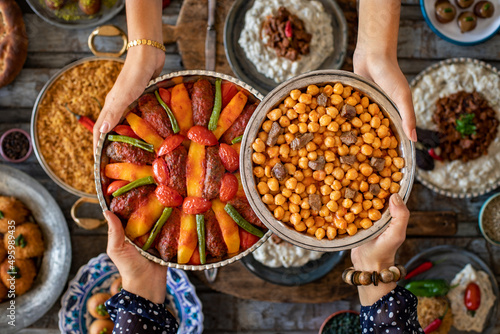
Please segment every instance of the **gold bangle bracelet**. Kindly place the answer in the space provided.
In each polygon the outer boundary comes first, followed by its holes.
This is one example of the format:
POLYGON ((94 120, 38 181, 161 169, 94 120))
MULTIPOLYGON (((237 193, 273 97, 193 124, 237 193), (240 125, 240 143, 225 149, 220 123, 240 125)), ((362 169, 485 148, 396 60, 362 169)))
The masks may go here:
POLYGON ((132 47, 142 45, 146 45, 154 47, 159 49, 163 51, 164 52, 166 52, 166 48, 165 47, 162 43, 155 41, 147 39, 135 39, 137 40, 130 41, 127 45, 127 50, 132 47))

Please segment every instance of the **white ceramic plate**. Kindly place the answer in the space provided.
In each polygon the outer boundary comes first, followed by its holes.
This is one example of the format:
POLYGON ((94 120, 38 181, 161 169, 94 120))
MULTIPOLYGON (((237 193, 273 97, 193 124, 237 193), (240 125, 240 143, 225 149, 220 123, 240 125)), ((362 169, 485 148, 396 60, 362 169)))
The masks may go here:
POLYGON ((495 35, 500 28, 500 0, 489 0, 494 5, 495 9, 493 17, 486 19, 478 18, 476 28, 473 30, 462 34, 457 23, 457 18, 462 12, 469 11, 473 11, 474 5, 479 1, 475 0, 473 5, 466 9, 462 9, 456 5, 455 0, 449 0, 456 7, 457 13, 456 17, 453 21, 444 24, 437 21, 434 7, 436 0, 420 0, 421 9, 424 17, 427 23, 434 33, 443 39, 451 43, 464 46, 479 44, 489 39, 495 35))

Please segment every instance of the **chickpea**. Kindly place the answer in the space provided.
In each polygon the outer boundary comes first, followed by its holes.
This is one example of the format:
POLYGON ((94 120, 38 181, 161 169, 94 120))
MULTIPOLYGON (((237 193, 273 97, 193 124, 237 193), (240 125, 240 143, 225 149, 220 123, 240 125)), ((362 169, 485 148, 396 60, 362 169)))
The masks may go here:
POLYGON ((352 199, 346 198, 342 201, 342 206, 347 209, 351 208, 353 204, 353 203, 352 199))
POLYGON ((374 198, 372 201, 372 207, 377 210, 382 210, 384 206, 384 202, 380 199, 378 198, 374 198))
POLYGON ((296 194, 292 194, 292 195, 289 199, 291 203, 298 205, 300 205, 302 201, 302 197, 301 199, 300 195, 296 194))
POLYGON ((303 148, 299 149, 298 154, 298 156, 302 158, 302 157, 306 157, 308 153, 306 148, 305 147, 301 147, 303 148))
POLYGON ((367 218, 363 218, 360 222, 360 224, 363 229, 367 229, 371 227, 373 224, 371 220, 367 218))
POLYGON ((291 214, 290 218, 290 222, 294 225, 296 225, 300 223, 302 219, 302 218, 299 213, 295 213, 291 214))
POLYGON ((319 214, 321 217, 325 217, 331 214, 330 210, 324 205, 325 206, 322 206, 319 212, 319 214))
POLYGON ((318 228, 315 232, 314 234, 318 240, 321 240, 325 237, 326 233, 324 229, 322 228, 318 228))
POLYGON ((338 180, 342 180, 344 176, 344 171, 340 168, 338 167, 333 170, 332 175, 338 180))
POLYGON ((363 209, 362 203, 354 203, 350 209, 351 212, 356 215, 360 213, 363 209))
POLYGON ((341 83, 336 83, 333 88, 333 93, 336 94, 341 95, 343 92, 344 87, 343 86, 341 83))
POLYGON ((352 125, 356 128, 361 128, 363 125, 363 123, 361 119, 357 117, 354 117, 351 121, 352 125))
POLYGON ((342 124, 341 127, 342 132, 346 132, 351 131, 352 127, 351 123, 346 122, 342 124))
POLYGON ((379 106, 375 103, 373 103, 368 106, 368 111, 371 115, 375 115, 379 113, 380 111, 379 106))
POLYGON ((282 112, 279 108, 275 108, 277 109, 274 109, 267 114, 267 117, 272 121, 276 121, 282 116, 282 112))
POLYGON ((260 153, 253 153, 252 156, 252 160, 255 164, 260 165, 264 164, 266 162, 266 158, 264 154, 260 153))
POLYGON ((375 116, 371 118, 370 122, 370 126, 375 129, 377 129, 379 128, 381 124, 381 119, 377 116, 375 116))
POLYGON ((347 226, 347 222, 344 218, 340 217, 335 217, 334 220, 334 224, 337 229, 345 229, 347 226))
POLYGON ((355 106, 355 110, 357 115, 359 115, 363 113, 364 111, 364 107, 363 109, 362 105, 358 104, 356 105, 355 106))
POLYGON ((319 227, 313 226, 309 228, 308 228, 306 232, 308 234, 312 236, 313 235, 314 235, 318 228, 319 227))
POLYGON ((262 199, 263 203, 270 205, 268 204, 274 204, 274 197, 270 194, 266 194, 262 196, 262 199))
POLYGON ((347 171, 346 175, 345 175, 348 180, 355 180, 358 176, 358 172, 353 168, 352 168, 347 171))
POLYGON ((352 91, 352 87, 346 86, 345 86, 343 91, 342 96, 345 100, 346 99, 350 96, 352 91))
POLYGON ((296 225, 294 225, 294 228, 297 230, 295 231, 302 232, 306 230, 306 227, 304 223, 301 222, 296 225))
POLYGON ((363 194, 363 197, 367 200, 372 200, 374 197, 372 193, 368 192, 367 192, 363 194))
POLYGON ((323 181, 325 179, 326 175, 326 174, 324 170, 313 171, 313 176, 314 180, 319 181, 323 181))
POLYGON ((279 122, 280 126, 284 128, 288 127, 291 123, 289 118, 285 115, 280 117, 279 122))
POLYGON ((373 143, 371 144, 374 149, 379 149, 381 146, 381 139, 377 137, 375 137, 373 143))
POLYGON ((346 178, 344 178, 341 182, 342 186, 345 187, 349 186, 351 182, 351 181, 346 178))
POLYGON ((370 165, 366 163, 361 163, 359 169, 361 173, 361 174, 367 177, 368 177, 373 173, 373 169, 370 165))
POLYGON ((268 178, 272 177, 272 169, 270 165, 266 165, 264 169, 265 178, 266 177, 268 178))
POLYGON ((309 123, 307 126, 308 131, 312 133, 318 132, 320 127, 321 126, 317 123, 309 123))
POLYGON ((390 177, 392 173, 390 169, 390 168, 385 167, 380 173, 379 171, 380 176, 385 177, 390 177))
POLYGON ((269 132, 272 126, 273 121, 272 120, 269 120, 265 121, 262 125, 262 130, 266 132, 267 133, 269 132))
POLYGON ((368 144, 372 144, 374 142, 375 138, 375 136, 369 132, 362 135, 362 136, 364 143, 368 144))
POLYGON ((311 104, 312 100, 312 98, 311 94, 303 93, 299 96, 298 102, 303 103, 306 105, 311 104))
POLYGON ((343 101, 344 100, 341 95, 336 94, 332 94, 330 97, 330 102, 335 106, 339 106, 343 101))
POLYGON ((403 168, 405 166, 405 162, 403 158, 399 157, 394 157, 392 161, 394 165, 395 166, 399 169, 403 168))
POLYGON ((352 236, 353 234, 354 236, 357 232, 357 228, 355 224, 351 223, 352 224, 348 224, 348 226, 346 228, 347 233, 352 236))
POLYGON ((390 194, 389 192, 383 189, 382 188, 377 196, 378 198, 383 199, 387 198, 390 194))
POLYGON ((266 147, 265 143, 259 138, 256 138, 253 144, 252 143, 252 147, 256 152, 261 153, 265 151, 265 147, 266 147))
POLYGON ((295 190, 296 187, 298 183, 297 179, 293 177, 287 179, 285 183, 286 188, 291 190, 295 190))
POLYGON ((277 207, 277 205, 271 204, 272 205, 268 205, 268 207, 270 211, 274 211, 277 207))
POLYGON ((292 194, 292 190, 291 190, 287 188, 282 189, 284 190, 280 190, 282 191, 282 195, 286 197, 287 198, 289 198, 292 194))
POLYGON ((329 240, 333 240, 335 238, 337 234, 337 230, 332 226, 328 226, 326 231, 326 235, 329 240))
POLYGON ((388 127, 382 124, 377 130, 377 135, 382 139, 388 136, 389 136, 389 131, 388 127))
POLYGON ((281 194, 277 194, 274 198, 274 204, 280 206, 282 206, 286 201, 286 197, 285 197, 281 194))
POLYGON ((373 221, 376 221, 380 219, 381 217, 381 212, 375 209, 370 209, 368 212, 368 218, 373 221))
POLYGON ((267 184, 268 183, 263 182, 259 182, 259 184, 257 186, 259 193, 262 195, 269 193, 270 190, 267 184))
POLYGON ((390 147, 391 141, 390 137, 386 137, 381 140, 381 147, 382 149, 386 149, 390 147))
POLYGON ((284 211, 283 207, 278 206, 274 211, 274 217, 278 220, 280 220, 284 217, 285 213, 285 209, 284 211))
POLYGON ((390 125, 390 123, 389 119, 385 118, 386 119, 382 119, 381 123, 387 127, 391 126, 390 125))
POLYGON ((311 111, 308 116, 310 122, 318 122, 319 120, 319 116, 318 112, 314 111, 311 111))
POLYGON ((353 223, 356 217, 355 217, 354 213, 350 212, 349 212, 345 214, 344 218, 348 224, 351 223, 353 223))
POLYGON ((339 156, 343 156, 348 155, 349 151, 349 149, 347 145, 343 144, 342 146, 338 147, 338 154, 339 156))
POLYGON ((363 179, 360 183, 359 190, 362 192, 367 192, 369 190, 369 186, 367 182, 364 180, 363 179))
POLYGON ((307 143, 306 147, 305 147, 308 152, 316 151, 317 150, 317 146, 314 142, 310 141, 312 142, 307 143))
POLYGON ((298 116, 298 121, 301 123, 306 123, 306 125, 309 121, 309 115, 307 112, 298 116))
POLYGON ((285 211, 284 217, 280 220, 283 222, 288 223, 290 220, 291 213, 289 211, 285 211))
POLYGON ((352 106, 356 106, 356 105, 358 101, 352 96, 350 96, 346 98, 345 103, 352 106))
POLYGON ((390 187, 391 183, 391 179, 388 177, 381 179, 380 182, 380 187, 385 190, 388 190, 390 187))
POLYGON ((363 144, 361 147, 361 153, 366 156, 371 156, 373 154, 373 150, 372 146, 371 146, 367 144, 363 144))
POLYGON ((315 225, 315 221, 313 217, 308 217, 304 222, 307 227, 309 228, 314 226, 315 225))
POLYGON ((400 185, 398 183, 392 182, 389 189, 389 192, 392 194, 399 192, 400 188, 400 185))
POLYGON ((274 158, 279 156, 279 148, 278 146, 274 146, 272 147, 268 147, 267 150, 267 154, 269 157, 270 158, 274 158))
POLYGON ((378 183, 380 182, 380 178, 377 174, 373 174, 369 176, 367 180, 369 184, 373 184, 378 183))
POLYGON ((381 158, 383 155, 382 151, 379 149, 375 149, 377 150, 373 150, 372 156, 374 157, 381 158))
POLYGON ((300 211, 300 206, 296 205, 297 204, 290 203, 289 206, 288 211, 293 214, 294 213, 299 213, 300 211))
POLYGON ((319 124, 322 126, 328 126, 332 121, 332 117, 329 115, 323 115, 319 120, 319 124))
POLYGON ((306 111, 306 105, 303 103, 296 103, 293 108, 296 113, 300 115, 300 114, 304 114, 306 111))
POLYGON ((290 96, 293 100, 297 101, 301 93, 301 91, 297 89, 290 91, 290 96))
POLYGON ((254 175, 258 178, 260 178, 264 176, 264 169, 262 167, 258 166, 256 167, 254 167, 253 171, 254 175))
POLYGON ((362 206, 363 210, 367 211, 368 210, 372 207, 373 204, 371 200, 365 200, 362 202, 362 206))
POLYGON ((370 132, 371 128, 370 124, 365 123, 360 129, 361 134, 364 134, 370 132))
POLYGON ((367 112, 363 112, 359 117, 362 122, 365 123, 370 123, 371 119, 372 119, 371 115, 367 112))
POLYGON ((309 212, 310 207, 309 202, 307 197, 305 198, 303 198, 301 205, 300 205, 303 210, 301 211, 301 215, 302 217, 306 217, 305 214, 308 216, 310 214, 310 210, 309 212))
POLYGON ((308 164, 309 160, 307 157, 302 157, 299 159, 298 166, 302 169, 306 169, 308 168, 308 164))
POLYGON ((392 180, 395 182, 400 182, 403 176, 404 175, 400 172, 396 172, 392 174, 392 180))
POLYGON ((317 189, 315 184, 312 184, 308 185, 306 189, 306 193, 310 195, 316 193, 317 189))
POLYGON ((390 137, 391 141, 391 142, 389 146, 390 148, 394 149, 398 147, 398 143, 397 139, 393 136, 390 137))
POLYGON ((330 199, 334 201, 338 201, 342 196, 342 194, 340 190, 333 190, 331 194, 330 195, 330 199))

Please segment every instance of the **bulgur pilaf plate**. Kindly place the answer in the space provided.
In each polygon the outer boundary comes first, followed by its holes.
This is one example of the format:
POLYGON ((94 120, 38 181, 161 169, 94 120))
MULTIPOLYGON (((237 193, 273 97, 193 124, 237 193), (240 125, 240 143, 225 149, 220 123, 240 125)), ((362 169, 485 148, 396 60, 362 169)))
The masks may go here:
POLYGON ((112 87, 123 65, 123 60, 116 58, 91 57, 82 59, 67 66, 50 79, 40 93, 34 106, 31 123, 31 135, 34 142, 35 152, 38 160, 49 176, 60 186, 69 192, 81 197, 95 197, 96 193, 93 172, 93 166, 94 162, 92 148, 92 133, 80 123, 71 112, 90 118, 93 122, 97 119, 107 94, 112 87))

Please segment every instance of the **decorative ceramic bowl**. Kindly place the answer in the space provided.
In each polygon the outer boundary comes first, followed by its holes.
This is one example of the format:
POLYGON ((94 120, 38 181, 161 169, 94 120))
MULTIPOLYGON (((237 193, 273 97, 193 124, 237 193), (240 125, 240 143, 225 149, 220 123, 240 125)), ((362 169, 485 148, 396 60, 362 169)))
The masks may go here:
MULTIPOLYGON (((487 199, 483 205, 482 206, 479 215, 478 224, 479 222, 479 228, 484 238, 491 244, 495 246, 500 247, 500 240, 495 240, 488 236, 488 235, 485 231, 483 224, 484 224, 483 218, 485 214, 485 212, 490 212, 493 210, 497 210, 497 213, 500 209, 498 208, 494 208, 491 204, 494 200, 500 198, 500 193, 496 193, 487 199)), ((494 224, 500 225, 500 221, 495 221, 494 224)))
POLYGON ((337 70, 322 70, 307 73, 289 80, 281 84, 269 93, 258 107, 250 119, 242 140, 240 158, 240 170, 243 186, 251 207, 258 217, 270 230, 281 238, 297 246, 316 251, 337 251, 349 249, 359 246, 374 238, 380 234, 388 227, 391 217, 388 209, 383 211, 381 219, 375 222, 373 226, 365 230, 359 230, 355 235, 331 240, 326 239, 320 240, 316 238, 296 231, 288 225, 275 219, 272 213, 262 201, 257 189, 253 173, 252 150, 251 145, 256 137, 269 111, 273 109, 283 101, 289 94, 291 90, 304 88, 312 84, 320 85, 338 82, 352 87, 364 93, 380 106, 381 111, 390 119, 392 129, 399 142, 399 155, 405 159, 405 166, 401 171, 404 176, 400 183, 399 195, 406 202, 410 194, 414 179, 415 163, 415 151, 414 144, 404 135, 401 117, 395 105, 385 93, 375 84, 362 77, 350 72, 337 70))
MULTIPOLYGON (((93 319, 86 309, 87 300, 94 294, 100 292, 108 291, 113 281, 120 276, 117 268, 107 255, 104 253, 90 260, 86 265, 81 267, 74 279, 70 281, 68 288, 61 300, 61 308, 59 312, 59 328, 62 333, 75 334, 87 334, 90 325, 93 319)), ((172 312, 179 322, 179 334, 201 334, 203 331, 203 319, 202 306, 196 294, 195 289, 183 271, 173 269, 169 269, 167 276, 167 299, 165 305, 172 312)))
POLYGON ((359 318, 359 312, 352 310, 342 310, 344 311, 339 311, 332 314, 327 318, 326 318, 321 327, 318 333, 319 334, 324 334, 323 331, 324 330, 326 325, 333 319, 344 314, 346 314, 348 313, 357 315, 359 318))

